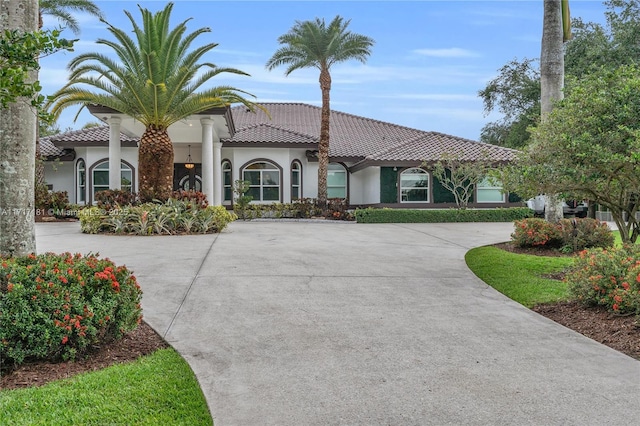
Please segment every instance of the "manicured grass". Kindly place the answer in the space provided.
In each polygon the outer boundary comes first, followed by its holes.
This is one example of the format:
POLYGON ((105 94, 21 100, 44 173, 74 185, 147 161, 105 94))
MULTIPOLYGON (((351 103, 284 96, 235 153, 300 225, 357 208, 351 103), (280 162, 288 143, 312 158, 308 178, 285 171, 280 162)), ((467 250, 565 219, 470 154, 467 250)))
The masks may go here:
POLYGON ((566 284, 557 280, 543 278, 542 275, 560 272, 572 264, 572 258, 566 257, 546 257, 511 253, 492 246, 486 246, 470 250, 465 257, 468 266, 476 275, 486 283, 507 296, 527 307, 532 307, 538 304, 565 300, 569 298, 566 284))
POLYGON ((117 365, 98 371, 51 383, 38 388, 0 391, 1 423, 8 425, 197 425, 212 425, 213 422, 203 395, 193 373, 186 362, 172 349, 163 349, 132 363, 117 365))

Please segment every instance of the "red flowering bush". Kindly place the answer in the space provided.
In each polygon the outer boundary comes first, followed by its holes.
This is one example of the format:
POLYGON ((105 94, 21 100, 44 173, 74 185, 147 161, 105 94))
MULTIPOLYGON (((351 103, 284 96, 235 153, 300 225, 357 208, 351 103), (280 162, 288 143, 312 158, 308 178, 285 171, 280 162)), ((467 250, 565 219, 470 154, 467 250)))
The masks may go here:
POLYGON ((562 247, 563 251, 572 252, 594 247, 606 248, 612 246, 614 242, 614 236, 606 223, 591 218, 575 219, 563 219, 555 225, 539 218, 529 218, 514 222, 515 230, 511 236, 514 243, 521 247, 554 248, 562 247))
POLYGON ((561 234, 559 229, 556 225, 539 218, 529 218, 514 222, 515 230, 511 236, 514 243, 521 247, 544 247, 542 248, 559 247, 562 245, 561 234))
POLYGON ((600 248, 585 250, 580 252, 572 269, 565 277, 570 291, 578 300, 588 305, 600 305, 605 306, 611 311, 622 314, 640 314, 640 248, 636 246, 626 246, 622 248, 612 248, 607 250, 600 248))
POLYGON ((92 345, 118 338, 136 328, 142 317, 140 303, 142 293, 136 279, 126 267, 116 265, 108 259, 101 259, 92 254, 84 256, 80 255, 49 253, 37 256, 32 254, 24 257, 0 258, 0 351, 0 367, 4 369, 30 360, 43 359, 51 360, 72 359, 87 352, 92 345))

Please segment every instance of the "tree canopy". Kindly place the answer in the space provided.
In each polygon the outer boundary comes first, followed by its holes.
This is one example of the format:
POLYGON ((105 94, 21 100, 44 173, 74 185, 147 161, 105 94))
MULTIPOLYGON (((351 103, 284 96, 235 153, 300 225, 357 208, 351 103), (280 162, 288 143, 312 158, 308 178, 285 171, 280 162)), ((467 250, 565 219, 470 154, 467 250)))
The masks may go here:
MULTIPOLYGON (((565 45, 565 72, 567 79, 564 93, 572 91, 572 81, 603 67, 611 69, 624 65, 640 62, 640 0, 609 0, 604 3, 608 9, 605 14, 606 25, 590 22, 584 22, 578 18, 572 20, 572 30, 573 36, 565 45)), ((520 148, 530 142, 527 127, 539 120, 540 81, 537 60, 524 58, 520 60, 514 59, 500 69, 496 78, 492 79, 478 94, 482 98, 486 114, 496 110, 502 114, 502 119, 489 123, 481 130, 480 141, 515 148, 520 148)))
POLYGON ((541 193, 562 194, 571 198, 588 199, 609 209, 620 231, 623 241, 635 242, 640 231, 635 215, 640 207, 640 107, 640 69, 635 66, 622 66, 613 70, 604 68, 586 75, 579 81, 574 83, 571 90, 549 115, 547 119, 531 130, 532 141, 520 156, 516 164, 508 168, 502 179, 507 189, 526 197, 541 193))

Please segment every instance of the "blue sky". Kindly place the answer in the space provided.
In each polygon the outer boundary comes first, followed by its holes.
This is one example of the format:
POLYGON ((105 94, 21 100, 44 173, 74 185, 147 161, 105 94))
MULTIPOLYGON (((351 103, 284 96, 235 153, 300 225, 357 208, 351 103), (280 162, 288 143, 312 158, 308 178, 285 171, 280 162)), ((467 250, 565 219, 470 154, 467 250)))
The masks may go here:
MULTIPOLYGON (((542 24, 542 0, 478 1, 210 1, 176 0, 172 17, 174 24, 193 17, 188 25, 190 31, 207 26, 212 30, 195 41, 200 44, 214 42, 219 44, 205 59, 219 66, 237 68, 249 73, 251 77, 222 74, 211 80, 211 85, 231 85, 254 94, 261 102, 303 102, 320 106, 320 93, 317 70, 299 70, 285 78, 284 69, 266 70, 264 65, 278 47, 277 38, 288 31, 296 20, 307 20, 321 17, 329 21, 338 14, 351 20, 350 30, 373 38, 376 42, 366 65, 351 61, 332 67, 333 85, 331 95, 332 109, 429 131, 436 131, 477 140, 483 126, 498 115, 484 116, 482 103, 477 94, 505 63, 514 58, 539 58, 542 24)), ((82 26, 75 52, 55 54, 42 60, 40 76, 44 94, 52 94, 67 81, 67 63, 76 55, 91 51, 106 51, 94 41, 99 38, 111 38, 104 24, 91 17, 77 16, 82 26)), ((132 27, 123 11, 128 9, 139 23, 138 4, 153 11, 163 8, 166 2, 152 1, 113 1, 95 1, 106 16, 106 21, 124 30, 132 27)), ((605 6, 599 1, 571 0, 571 16, 603 23, 605 6)), ((60 128, 79 128, 88 121, 97 120, 85 111, 74 124, 77 108, 69 108, 59 119, 60 128)), ((58 25, 54 20, 45 18, 45 27, 58 25)), ((77 38, 67 29, 65 37, 77 38)))

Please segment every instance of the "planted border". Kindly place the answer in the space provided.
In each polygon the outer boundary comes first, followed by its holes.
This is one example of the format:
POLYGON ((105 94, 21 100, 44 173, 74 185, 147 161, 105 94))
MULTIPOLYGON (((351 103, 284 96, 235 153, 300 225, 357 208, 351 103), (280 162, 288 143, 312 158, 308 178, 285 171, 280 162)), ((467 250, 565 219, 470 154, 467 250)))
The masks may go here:
POLYGON ((513 208, 479 209, 439 209, 417 210, 384 208, 380 209, 375 208, 357 209, 355 212, 355 216, 358 223, 440 223, 463 222, 510 222, 534 216, 532 210, 527 207, 515 207, 513 208))

